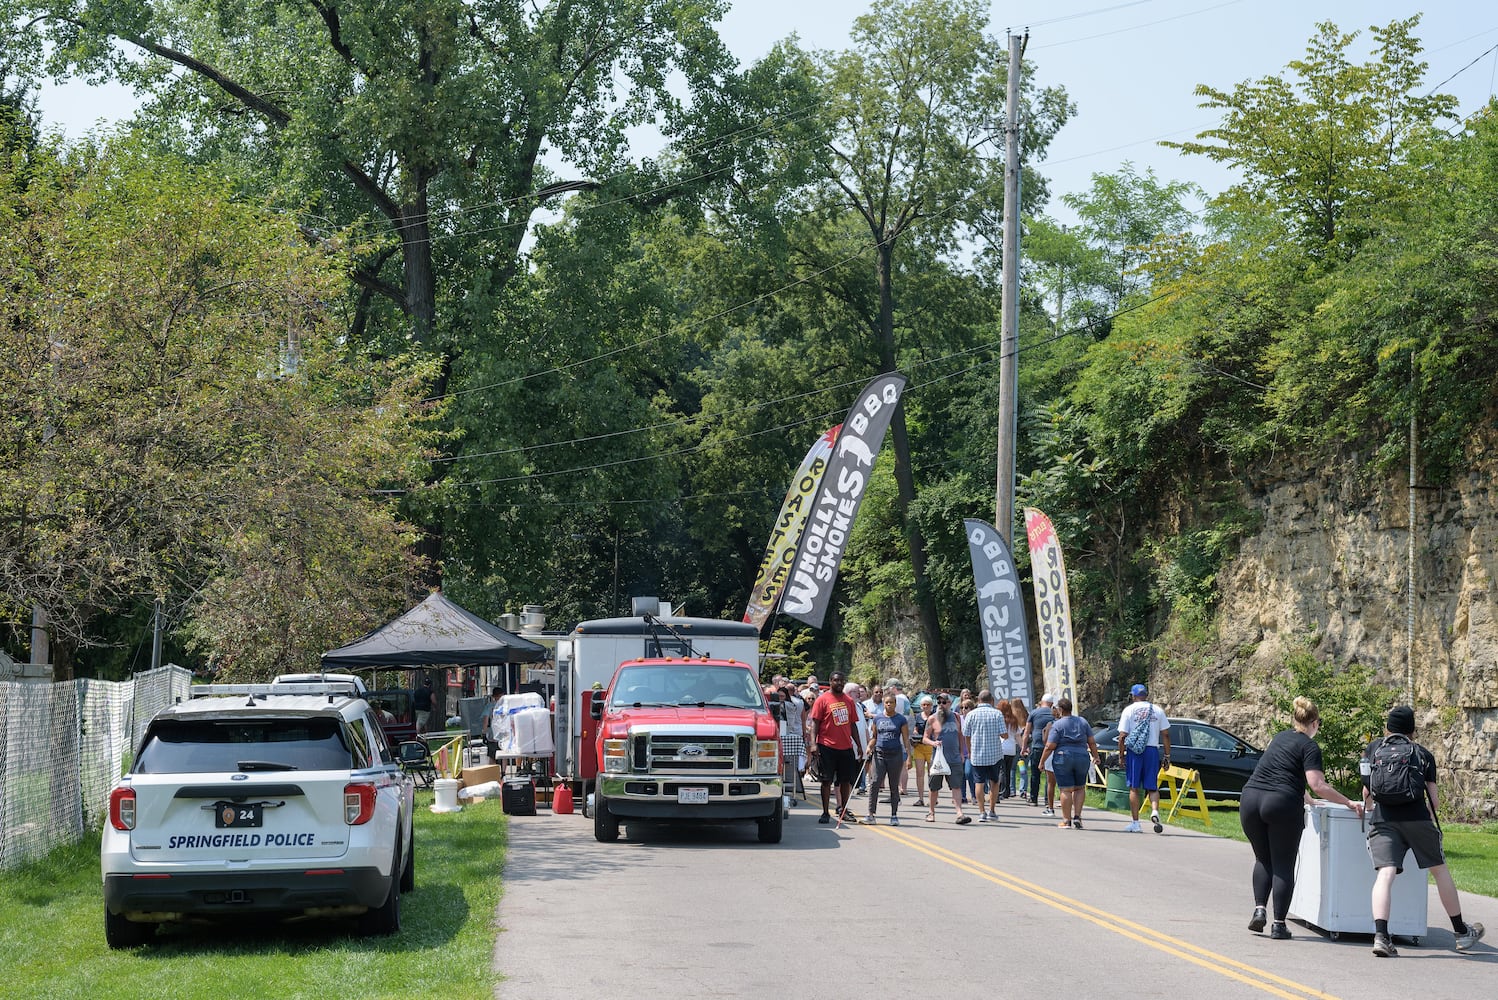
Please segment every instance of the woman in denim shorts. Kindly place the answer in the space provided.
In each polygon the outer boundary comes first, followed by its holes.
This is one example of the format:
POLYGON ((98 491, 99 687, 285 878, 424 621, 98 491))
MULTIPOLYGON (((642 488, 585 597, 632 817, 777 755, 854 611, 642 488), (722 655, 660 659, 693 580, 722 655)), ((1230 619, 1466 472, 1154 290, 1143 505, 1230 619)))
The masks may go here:
POLYGON ((1072 714, 1072 703, 1069 698, 1063 697, 1056 702, 1057 717, 1051 726, 1042 757, 1042 767, 1048 760, 1053 765, 1062 820, 1057 827, 1083 828, 1080 816, 1085 799, 1087 778, 1091 764, 1097 761, 1098 753, 1090 725, 1085 718, 1072 714))

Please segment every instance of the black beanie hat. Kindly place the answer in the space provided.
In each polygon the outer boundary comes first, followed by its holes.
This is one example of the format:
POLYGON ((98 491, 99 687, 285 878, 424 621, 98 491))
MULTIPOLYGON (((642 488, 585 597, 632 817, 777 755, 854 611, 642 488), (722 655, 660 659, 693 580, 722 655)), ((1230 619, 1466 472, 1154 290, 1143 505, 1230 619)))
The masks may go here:
POLYGON ((1386 725, 1387 732, 1412 736, 1415 731, 1415 718, 1412 708, 1408 706, 1397 706, 1388 713, 1386 725))

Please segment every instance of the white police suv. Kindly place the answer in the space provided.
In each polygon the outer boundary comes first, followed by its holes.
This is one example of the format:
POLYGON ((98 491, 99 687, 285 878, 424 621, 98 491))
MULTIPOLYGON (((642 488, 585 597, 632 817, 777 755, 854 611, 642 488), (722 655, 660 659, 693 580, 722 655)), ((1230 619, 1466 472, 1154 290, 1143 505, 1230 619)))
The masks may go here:
POLYGON ((357 917, 366 933, 389 934, 400 929, 400 894, 414 888, 414 783, 402 770, 355 678, 328 677, 302 682, 194 686, 189 699, 165 709, 151 721, 131 769, 111 791, 101 848, 106 939, 114 949, 146 943, 160 923, 247 917, 357 917))

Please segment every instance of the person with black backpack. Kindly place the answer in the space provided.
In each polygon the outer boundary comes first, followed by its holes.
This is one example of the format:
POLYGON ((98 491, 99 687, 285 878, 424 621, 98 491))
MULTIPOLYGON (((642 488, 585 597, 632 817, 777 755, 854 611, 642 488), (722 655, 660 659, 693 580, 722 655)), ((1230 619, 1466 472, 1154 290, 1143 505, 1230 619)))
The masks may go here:
POLYGON ((1386 735, 1372 741, 1364 753, 1360 768, 1365 806, 1372 810, 1366 846, 1377 874, 1371 898, 1375 929, 1373 954, 1378 957, 1394 957, 1398 954, 1388 933, 1393 884, 1407 852, 1412 850, 1419 870, 1429 870, 1452 925, 1456 950, 1467 951, 1485 935, 1482 923, 1463 921, 1458 893, 1445 862, 1438 819, 1436 769, 1433 754, 1413 740, 1415 720, 1411 706, 1396 706, 1387 716, 1386 735))

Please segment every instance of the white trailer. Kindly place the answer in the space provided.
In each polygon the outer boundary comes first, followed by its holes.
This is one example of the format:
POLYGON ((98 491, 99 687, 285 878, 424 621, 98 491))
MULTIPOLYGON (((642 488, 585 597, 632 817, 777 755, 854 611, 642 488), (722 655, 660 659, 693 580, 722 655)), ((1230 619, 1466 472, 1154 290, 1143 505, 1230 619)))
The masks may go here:
POLYGON ((759 669, 759 631, 750 623, 672 615, 671 608, 652 599, 636 598, 633 603, 634 616, 592 620, 579 623, 567 638, 558 641, 556 651, 555 771, 558 781, 569 781, 579 795, 585 796, 596 775, 597 763, 594 749, 597 722, 589 715, 592 690, 606 688, 620 662, 641 657, 708 657, 739 660, 759 669))

